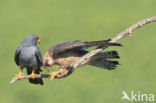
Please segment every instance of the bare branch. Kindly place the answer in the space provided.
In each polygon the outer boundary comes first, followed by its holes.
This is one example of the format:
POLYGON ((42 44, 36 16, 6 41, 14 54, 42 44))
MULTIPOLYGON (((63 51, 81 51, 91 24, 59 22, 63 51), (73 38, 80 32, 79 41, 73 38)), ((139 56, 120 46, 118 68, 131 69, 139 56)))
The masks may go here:
MULTIPOLYGON (((59 67, 60 69, 67 68, 68 70, 68 71, 64 73, 60 73, 60 75, 54 78, 61 78, 67 76, 74 71, 77 67, 82 65, 87 64, 91 57, 100 52, 104 49, 106 48, 99 48, 94 50, 93 50, 88 53, 82 57, 78 60, 69 65, 61 67, 59 67)), ((140 21, 135 24, 134 24, 122 32, 120 33, 116 36, 112 38, 110 42, 113 43, 117 42, 117 41, 126 36, 129 34, 131 35, 134 30, 140 27, 142 27, 142 26, 151 22, 155 22, 156 20, 156 16, 152 16, 152 17, 144 19, 145 20, 140 21)), ((39 74, 34 78, 50 78, 49 74, 39 74)), ((11 81, 10 83, 13 83, 17 81, 18 79, 18 77, 14 77, 11 81)), ((21 79, 28 79, 31 77, 28 75, 24 76, 23 75, 21 79)))
MULTIPOLYGON (((156 16, 152 16, 154 17, 147 18, 143 20, 138 22, 135 24, 134 24, 122 32, 118 34, 118 35, 113 38, 112 38, 110 42, 113 43, 117 42, 119 40, 129 34, 131 35, 134 30, 142 26, 151 22, 152 22, 156 21, 156 16)), ((86 64, 89 60, 90 62, 90 58, 96 54, 100 52, 104 49, 106 48, 101 48, 93 50, 82 57, 77 61, 71 64, 71 67, 73 67, 73 70, 72 71, 80 65, 86 64)))
MULTIPOLYGON (((50 78, 49 74, 39 74, 34 77, 36 78, 50 78)), ((30 79, 31 78, 30 75, 22 75, 21 77, 21 81, 23 79, 30 79)), ((10 84, 11 84, 17 81, 18 80, 20 79, 18 77, 14 77, 10 82, 10 84)), ((61 78, 59 77, 63 75, 61 75, 60 75, 57 77, 54 78, 61 78)))
MULTIPOLYGON (((36 78, 49 78, 49 75, 47 74, 38 74, 38 75, 34 77, 36 78)), ((30 77, 30 75, 23 75, 22 74, 21 79, 29 79, 30 77)), ((19 81, 18 77, 14 77, 10 82, 11 84, 17 81, 18 79, 19 81)))
POLYGON ((140 21, 135 24, 134 24, 122 32, 118 34, 118 35, 113 38, 112 38, 110 42, 114 43, 115 42, 126 36, 128 34, 130 34, 131 35, 134 30, 140 27, 142 27, 142 26, 151 22, 155 22, 156 20, 156 16, 152 16, 152 17, 144 19, 145 20, 140 21))

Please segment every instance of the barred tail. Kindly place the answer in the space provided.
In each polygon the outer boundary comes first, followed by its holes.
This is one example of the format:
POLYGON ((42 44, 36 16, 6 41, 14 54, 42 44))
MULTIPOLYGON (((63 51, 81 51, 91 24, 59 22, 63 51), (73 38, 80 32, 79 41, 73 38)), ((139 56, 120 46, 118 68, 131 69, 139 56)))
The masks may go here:
POLYGON ((96 60, 91 60, 89 63, 89 65, 96 66, 97 67, 106 69, 111 70, 116 68, 119 63, 118 61, 112 61, 104 59, 94 59, 96 60))
POLYGON ((120 57, 117 52, 118 51, 107 51, 109 52, 105 52, 99 53, 92 57, 92 59, 99 59, 106 58, 111 59, 120 58, 120 57))

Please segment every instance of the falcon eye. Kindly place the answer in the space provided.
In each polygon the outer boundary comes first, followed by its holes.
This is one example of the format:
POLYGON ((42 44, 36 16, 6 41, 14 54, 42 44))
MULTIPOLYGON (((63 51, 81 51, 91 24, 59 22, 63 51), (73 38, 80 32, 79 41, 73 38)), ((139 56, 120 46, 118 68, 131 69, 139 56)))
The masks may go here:
POLYGON ((38 38, 33 39, 36 40, 36 41, 40 39, 38 38))

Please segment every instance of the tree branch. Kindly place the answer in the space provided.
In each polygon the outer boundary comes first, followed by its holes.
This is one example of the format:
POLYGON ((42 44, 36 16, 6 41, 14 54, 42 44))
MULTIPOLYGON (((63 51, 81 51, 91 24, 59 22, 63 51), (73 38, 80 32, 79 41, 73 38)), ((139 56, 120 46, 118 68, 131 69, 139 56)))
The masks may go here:
MULTIPOLYGON (((104 49, 106 48, 105 46, 105 48, 101 48, 95 49, 91 51, 82 57, 78 60, 74 62, 69 65, 61 67, 59 67, 60 69, 67 68, 68 70, 68 71, 63 73, 61 72, 59 73, 61 74, 54 78, 60 78, 65 77, 72 73, 77 67, 85 64, 89 62, 87 61, 89 61, 91 57, 100 52, 104 49)), ((156 16, 152 16, 152 17, 144 19, 145 20, 140 21, 135 24, 134 24, 122 32, 120 33, 116 36, 112 38, 110 42, 113 43, 117 42, 117 41, 126 36, 129 34, 131 35, 134 30, 141 27, 146 24, 147 24, 151 22, 155 22, 156 20, 156 16)), ((34 78, 50 78, 49 74, 39 74, 34 78)), ((18 79, 18 77, 14 77, 11 81, 10 83, 12 84, 13 83, 17 81, 18 79)), ((23 75, 21 79, 28 79, 31 77, 28 75, 24 76, 23 75)))
POLYGON ((116 37, 112 38, 110 42, 114 43, 115 42, 119 40, 129 34, 131 35, 134 30, 141 27, 146 24, 150 23, 151 22, 155 22, 156 20, 156 16, 152 16, 152 17, 144 19, 145 20, 140 21, 135 24, 134 24, 122 32, 117 35, 116 37))

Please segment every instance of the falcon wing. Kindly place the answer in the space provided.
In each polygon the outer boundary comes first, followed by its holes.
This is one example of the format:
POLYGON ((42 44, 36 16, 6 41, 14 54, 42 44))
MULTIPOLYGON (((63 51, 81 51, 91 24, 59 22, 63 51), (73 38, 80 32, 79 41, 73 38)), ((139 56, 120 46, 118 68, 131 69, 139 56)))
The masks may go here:
POLYGON ((62 53, 69 50, 78 49, 87 48, 95 46, 100 46, 104 47, 111 46, 121 46, 121 44, 115 43, 108 43, 109 40, 95 41, 88 42, 86 41, 81 41, 77 40, 75 41, 67 42, 60 44, 58 44, 50 48, 49 51, 51 53, 54 55, 59 54, 57 53, 62 53))
POLYGON ((20 50, 21 49, 17 48, 14 56, 14 59, 17 65, 19 65, 19 58, 20 50))
POLYGON ((40 52, 40 49, 37 47, 36 46, 35 54, 38 62, 41 67, 42 65, 42 56, 40 52))
POLYGON ((76 40, 78 41, 65 42, 65 43, 58 44, 52 47, 51 50, 52 51, 54 55, 58 53, 62 53, 69 50, 74 49, 82 48, 85 44, 84 42, 80 41, 76 40))

